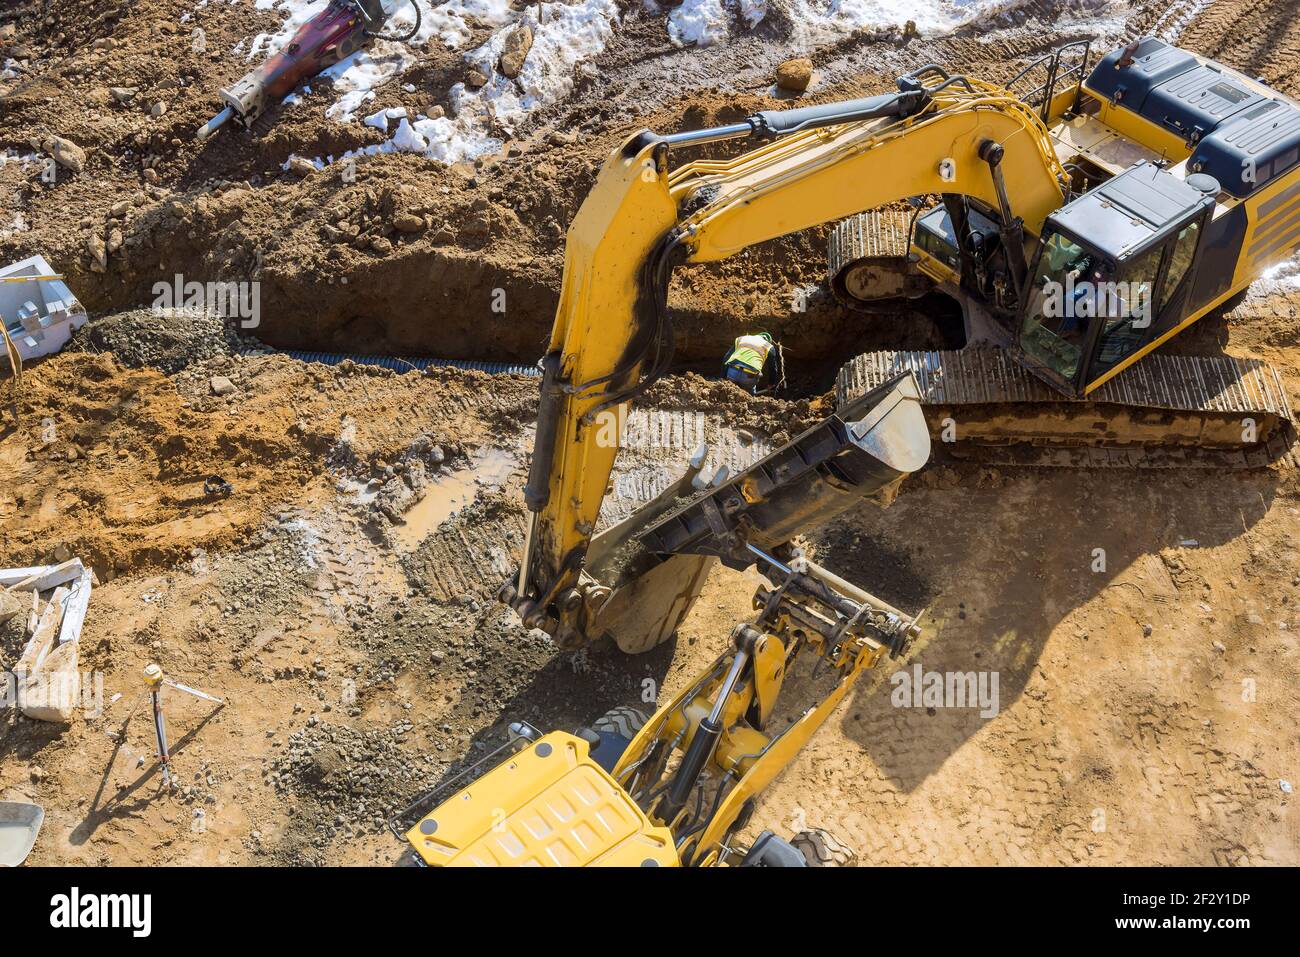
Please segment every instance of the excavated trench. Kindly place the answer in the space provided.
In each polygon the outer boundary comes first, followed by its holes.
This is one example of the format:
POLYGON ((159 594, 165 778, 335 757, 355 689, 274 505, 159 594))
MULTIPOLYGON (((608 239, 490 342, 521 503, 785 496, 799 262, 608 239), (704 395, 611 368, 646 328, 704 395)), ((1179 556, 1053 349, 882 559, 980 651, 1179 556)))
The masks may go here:
MULTIPOLYGON (((255 325, 240 329, 273 347, 311 357, 332 354, 448 360, 490 367, 531 367, 546 349, 558 301, 562 241, 529 261, 450 247, 410 249, 331 271, 332 264, 292 265, 272 252, 259 269, 245 248, 205 242, 178 231, 139 252, 116 276, 86 275, 78 293, 94 314, 148 306, 161 283, 182 277, 256 275, 258 312, 255 325)), ((890 312, 864 313, 839 304, 825 284, 823 229, 773 242, 726 263, 682 267, 674 276, 669 299, 676 337, 675 371, 714 377, 735 336, 754 331, 769 331, 783 346, 790 398, 828 392, 841 365, 859 353, 876 349, 935 349, 961 346, 961 323, 956 304, 935 295, 890 312)))

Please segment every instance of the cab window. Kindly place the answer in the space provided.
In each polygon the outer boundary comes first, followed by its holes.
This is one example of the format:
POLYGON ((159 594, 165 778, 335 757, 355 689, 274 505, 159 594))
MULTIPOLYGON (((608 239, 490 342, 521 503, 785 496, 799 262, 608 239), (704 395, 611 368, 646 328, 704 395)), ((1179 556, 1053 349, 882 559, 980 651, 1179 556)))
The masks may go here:
POLYGON ((1177 291, 1191 265, 1199 238, 1200 226, 1199 222, 1192 222, 1181 230, 1171 250, 1168 269, 1161 296, 1162 300, 1158 309, 1163 310, 1164 306, 1177 291))
POLYGON ((1020 329, 1019 344, 1025 355, 1044 364, 1046 368, 1072 385, 1079 370, 1092 313, 1085 304, 1079 309, 1081 299, 1099 277, 1099 263, 1094 253, 1059 233, 1053 233, 1044 243, 1036 271, 1029 288, 1027 305, 1020 329))
POLYGON ((1156 247, 1122 265, 1112 279, 1105 279, 1099 283, 1096 292, 1096 314, 1104 318, 1097 349, 1096 360, 1089 368, 1089 378, 1094 379, 1125 360, 1149 340, 1155 315, 1153 297, 1164 247, 1156 247))

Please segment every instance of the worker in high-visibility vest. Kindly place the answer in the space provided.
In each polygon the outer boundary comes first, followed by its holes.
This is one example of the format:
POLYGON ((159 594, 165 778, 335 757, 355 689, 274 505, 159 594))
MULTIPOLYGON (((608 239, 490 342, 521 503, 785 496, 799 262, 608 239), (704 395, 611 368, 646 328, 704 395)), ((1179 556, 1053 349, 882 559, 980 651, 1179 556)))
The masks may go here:
POLYGON ((776 368, 780 360, 779 349, 769 333, 743 335, 735 339, 733 347, 724 362, 724 371, 727 379, 752 393, 756 393, 766 373, 770 373, 774 382, 778 377, 776 368))

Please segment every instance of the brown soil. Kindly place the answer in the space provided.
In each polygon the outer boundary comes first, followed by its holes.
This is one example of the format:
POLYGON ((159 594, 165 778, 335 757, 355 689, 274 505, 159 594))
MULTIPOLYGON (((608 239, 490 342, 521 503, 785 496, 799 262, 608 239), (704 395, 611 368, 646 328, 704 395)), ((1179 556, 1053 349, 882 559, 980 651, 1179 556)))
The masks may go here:
MULTIPOLYGON (((44 184, 35 165, 0 165, 0 197, 31 226, 0 239, 0 262, 42 252, 97 317, 78 348, 29 367, 15 427, 0 436, 0 566, 23 566, 79 554, 98 575, 82 640, 83 666, 103 673, 104 710, 61 728, 3 713, 0 725, 0 798, 40 801, 48 815, 32 864, 387 863, 399 853, 383 822, 425 789, 496 744, 508 720, 570 728, 636 696, 648 676, 670 694, 717 651, 758 581, 719 571, 675 643, 632 660, 603 645, 567 656, 492 600, 522 541, 522 487, 537 380, 448 370, 403 375, 239 351, 202 328, 165 343, 136 314, 171 277, 261 281, 261 339, 275 346, 534 361, 548 333, 558 290, 564 229, 606 152, 638 127, 672 129, 724 122, 776 103, 767 93, 775 65, 790 56, 789 23, 777 14, 751 35, 710 51, 676 50, 657 19, 633 9, 590 80, 522 128, 502 156, 450 168, 404 154, 369 158, 347 184, 331 169, 301 179, 279 168, 291 153, 316 156, 378 141, 375 129, 325 123, 326 83, 254 136, 230 130, 203 146, 191 138, 243 60, 187 56, 178 0, 53 0, 4 12, 31 72, 0 84, 0 148, 28 154, 32 137, 66 136, 88 151, 87 169, 44 184), (139 672, 151 660, 180 681, 227 699, 223 709, 169 690, 166 702, 181 790, 161 789, 139 672), (86 242, 118 231, 123 244, 96 273, 86 242), (405 212, 425 218, 420 234, 397 233, 392 220, 405 212), (116 105, 109 86, 139 86, 137 105, 116 105), (403 527, 383 510, 394 501, 416 501, 403 527), (232 483, 228 498, 203 491, 210 475, 232 483), (487 306, 497 288, 508 291, 505 315, 487 306), (231 378, 234 394, 214 396, 212 377, 231 378), (168 101, 158 120, 139 106, 168 101)), ((1252 472, 1004 470, 939 467, 912 479, 888 511, 866 505, 811 537, 820 561, 906 609, 927 609, 924 640, 901 667, 1000 673, 1000 713, 893 708, 889 665, 845 704, 761 803, 750 830, 829 826, 869 863, 1300 863, 1296 803, 1280 784, 1297 778, 1300 487, 1293 469, 1252 472), (1090 570, 1096 548, 1106 549, 1107 572, 1090 570)), ((738 330, 764 327, 798 346, 791 358, 814 395, 844 357, 875 345, 930 345, 935 329, 916 323, 869 324, 822 296, 795 314, 792 290, 822 283, 824 232, 775 242, 727 264, 682 269, 673 288, 684 370, 709 371, 738 330)), ((1000 78, 1057 43, 1087 34, 1094 4, 1015 6, 994 25, 933 39, 862 33, 811 50, 820 100, 880 91, 902 70, 934 60, 1000 78)), ((677 439, 622 454, 606 518, 620 515, 668 481, 702 436, 728 461, 749 459, 828 410, 826 400, 748 399, 727 385, 684 373, 658 384, 643 406, 677 439)), ((1219 0, 1184 23, 1180 41, 1300 96, 1297 2, 1219 0)), ((1265 290, 1174 344, 1268 358, 1300 397, 1300 296, 1265 290)), ((442 103, 460 61, 435 49, 407 75, 418 92, 384 88, 373 107, 442 103)), ((213 50, 279 24, 276 13, 211 3, 203 19, 213 50)), ((1132 30, 1168 27, 1171 7, 1149 2, 1128 18, 1132 30)), ((22 644, 10 622, 0 633, 5 666, 22 644)))

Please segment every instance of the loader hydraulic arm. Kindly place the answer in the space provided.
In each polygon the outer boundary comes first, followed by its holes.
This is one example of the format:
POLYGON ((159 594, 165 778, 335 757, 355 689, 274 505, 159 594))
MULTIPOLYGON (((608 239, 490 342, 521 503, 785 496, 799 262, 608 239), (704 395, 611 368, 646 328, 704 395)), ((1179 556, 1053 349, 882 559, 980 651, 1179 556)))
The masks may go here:
POLYGON ((531 521, 518 575, 501 590, 529 627, 542 627, 564 643, 607 598, 610 591, 584 573, 584 563, 617 452, 625 407, 670 367, 675 339, 666 301, 671 270, 681 263, 721 260, 762 242, 891 202, 928 194, 953 194, 976 198, 1037 234, 1046 216, 1061 205, 1066 178, 1042 122, 1033 109, 1004 89, 929 67, 899 79, 897 93, 785 111, 764 111, 734 125, 662 136, 643 130, 611 154, 569 229, 560 301, 543 368, 538 425, 526 494, 531 521), (738 138, 762 139, 763 144, 728 161, 697 160, 669 169, 669 150, 738 138))

